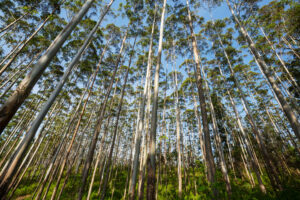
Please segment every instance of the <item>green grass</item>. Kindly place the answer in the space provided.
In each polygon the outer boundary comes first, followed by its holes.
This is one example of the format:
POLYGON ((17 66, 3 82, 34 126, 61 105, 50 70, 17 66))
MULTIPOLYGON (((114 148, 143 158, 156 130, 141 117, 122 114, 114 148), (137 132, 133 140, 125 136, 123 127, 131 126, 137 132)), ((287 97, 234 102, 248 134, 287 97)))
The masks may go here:
MULTIPOLYGON (((234 179, 232 175, 231 177, 232 194, 231 199, 236 200, 292 200, 300 199, 300 179, 296 176, 285 176, 283 182, 283 190, 279 192, 275 193, 272 189, 268 180, 264 174, 263 179, 267 190, 267 194, 262 193, 257 186, 252 188, 249 182, 244 178, 246 177, 234 179)), ((195 169, 195 174, 191 168, 188 173, 190 174, 189 181, 186 177, 186 185, 183 175, 183 199, 186 200, 211 199, 212 193, 206 179, 203 167, 195 169), (196 191, 194 185, 194 181, 196 181, 196 191)), ((168 169, 167 175, 163 174, 158 187, 158 200, 179 200, 178 195, 178 190, 176 168, 168 169)), ((119 168, 117 176, 115 176, 116 168, 112 174, 112 178, 109 182, 105 199, 114 199, 118 200, 122 199, 124 192, 128 170, 123 168, 119 168)), ((61 199, 76 199, 79 187, 81 183, 81 175, 71 175, 66 185, 62 194, 61 199)), ((26 196, 33 193, 38 184, 38 180, 34 180, 31 182, 25 178, 21 183, 14 195, 14 198, 26 196)), ((221 172, 217 171, 217 183, 213 186, 217 188, 219 199, 228 199, 228 198, 225 188, 225 184, 223 181, 221 172)), ((91 199, 99 199, 97 193, 100 181, 100 176, 96 176, 91 197, 91 199)), ((53 190, 55 186, 56 182, 53 182, 47 195, 46 199, 50 199, 53 190)), ((85 190, 84 199, 87 197, 88 185, 85 190)), ((64 181, 62 179, 60 187, 64 181)), ((90 178, 89 178, 87 183, 89 184, 90 178)), ((31 197, 27 197, 26 199, 31 199, 31 197)), ((145 194, 146 192, 146 184, 145 186, 145 194)))

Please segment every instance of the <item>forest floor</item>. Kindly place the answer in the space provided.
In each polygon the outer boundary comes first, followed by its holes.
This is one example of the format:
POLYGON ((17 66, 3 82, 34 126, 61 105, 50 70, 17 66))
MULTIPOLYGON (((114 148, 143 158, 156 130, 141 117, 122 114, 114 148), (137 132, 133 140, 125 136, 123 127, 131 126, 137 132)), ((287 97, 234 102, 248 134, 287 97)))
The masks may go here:
MULTIPOLYGON (((266 186, 267 194, 261 193, 258 187, 252 187, 242 174, 242 176, 237 175, 242 178, 235 178, 231 173, 232 200, 245 200, 249 199, 262 200, 295 200, 300 199, 300 180, 299 176, 286 176, 283 181, 283 190, 275 193, 271 188, 270 184, 267 180, 267 178, 263 176, 264 183, 266 186)), ((195 168, 195 172, 191 169, 188 173, 183 171, 183 181, 184 199, 186 200, 211 199, 211 193, 206 181, 205 175, 202 168, 195 168)), ((176 196, 178 192, 177 187, 177 179, 176 168, 171 169, 166 169, 168 176, 164 175, 164 171, 162 171, 162 177, 158 189, 158 200, 175 200, 180 199, 176 196)), ((123 167, 121 168, 115 168, 112 173, 112 178, 108 186, 107 194, 105 199, 112 199, 119 200, 123 198, 127 175, 128 170, 123 167)), ((21 200, 31 199, 39 183, 38 177, 31 179, 24 179, 16 191, 12 199, 21 200)), ((61 199, 69 200, 76 199, 77 194, 81 181, 80 175, 71 175, 62 193, 61 199)), ((225 188, 225 184, 222 180, 222 174, 218 170, 217 174, 219 181, 215 186, 218 190, 219 195, 219 199, 228 199, 228 198, 225 188)), ((100 180, 100 176, 96 176, 91 196, 91 199, 99 199, 97 192, 99 188, 100 180)), ((53 182, 45 199, 50 199, 53 190, 55 186, 56 182, 53 182)), ((86 199, 88 187, 87 189, 83 199, 86 199)), ((61 180, 61 185, 65 181, 61 180)), ((44 190, 48 187, 47 183, 44 190)))

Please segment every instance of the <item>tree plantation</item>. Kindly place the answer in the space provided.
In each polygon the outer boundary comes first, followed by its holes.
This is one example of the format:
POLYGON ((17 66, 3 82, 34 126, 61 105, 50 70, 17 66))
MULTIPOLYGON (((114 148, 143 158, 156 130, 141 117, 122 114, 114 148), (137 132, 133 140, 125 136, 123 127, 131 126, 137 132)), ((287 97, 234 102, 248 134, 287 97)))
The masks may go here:
POLYGON ((108 200, 198 200, 289 199, 293 200, 300 199, 300 2, 295 0, 60 0, 0 0, 0 200, 18 199, 51 200, 61 199, 72 200, 93 199, 108 200))

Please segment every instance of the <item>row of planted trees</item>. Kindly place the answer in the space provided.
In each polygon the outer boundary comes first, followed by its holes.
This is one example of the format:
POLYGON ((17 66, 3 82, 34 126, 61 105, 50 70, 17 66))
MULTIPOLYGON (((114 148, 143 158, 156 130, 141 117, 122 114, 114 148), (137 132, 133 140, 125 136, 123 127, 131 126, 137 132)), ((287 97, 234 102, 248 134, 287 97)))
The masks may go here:
POLYGON ((258 1, 134 1, 118 2, 114 0, 103 2, 93 0, 79 1, 19 1, 1 0, 1 7, 0 90, 1 94, 0 123, 0 169, 0 199, 24 198, 45 199, 208 199, 284 198, 287 194, 296 198, 299 179, 299 143, 300 135, 299 112, 299 28, 299 4, 295 1, 273 1, 266 3, 258 1), (221 8, 231 13, 229 18, 214 19, 215 12, 221 8))

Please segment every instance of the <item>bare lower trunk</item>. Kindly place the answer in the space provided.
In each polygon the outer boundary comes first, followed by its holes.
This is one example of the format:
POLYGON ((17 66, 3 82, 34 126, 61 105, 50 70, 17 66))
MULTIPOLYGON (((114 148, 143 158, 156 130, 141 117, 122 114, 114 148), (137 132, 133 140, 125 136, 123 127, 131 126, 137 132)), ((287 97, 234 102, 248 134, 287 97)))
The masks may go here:
MULTIPOLYGON (((204 136, 204 142, 206 161, 207 173, 208 181, 212 186, 215 182, 215 166, 212 151, 209 128, 207 111, 205 98, 204 91, 202 84, 203 78, 202 80, 200 65, 200 59, 197 47, 197 43, 193 28, 192 20, 189 8, 189 4, 188 0, 185 2, 187 3, 188 11, 189 24, 188 24, 190 29, 193 49, 193 52, 196 65, 195 77, 197 82, 197 86, 200 105, 201 111, 202 121, 204 136)), ((213 187, 213 192, 215 197, 217 197, 217 193, 218 193, 215 187, 213 187)))
POLYGON ((156 17, 155 15, 154 17, 152 27, 151 36, 150 40, 148 58, 147 69, 144 88, 143 94, 140 107, 140 115, 139 119, 137 123, 137 129, 135 146, 135 150, 133 158, 132 175, 131 175, 129 191, 129 198, 132 200, 136 199, 135 198, 135 191, 136 183, 138 168, 138 163, 140 151, 141 136, 144 128, 145 120, 145 106, 147 97, 146 97, 148 92, 151 88, 150 86, 151 78, 150 80, 151 75, 152 55, 153 38, 155 25, 156 17))
MULTIPOLYGON (((175 107, 176 113, 176 141, 177 159, 177 166, 178 184, 178 195, 180 200, 182 197, 182 164, 181 145, 181 140, 180 123, 181 125, 180 113, 178 87, 177 73, 176 68, 174 72, 175 90, 175 95, 176 93, 175 99, 176 104, 175 102, 176 109, 175 107)), ((174 51, 173 52, 174 54, 174 51)))
POLYGON ((103 104, 101 105, 99 110, 100 114, 95 127, 92 140, 89 149, 86 161, 85 162, 83 170, 82 175, 81 185, 79 189, 78 200, 82 199, 86 183, 86 180, 88 176, 89 169, 91 165, 93 158, 96 145, 98 138, 102 125, 103 118, 105 114, 106 110, 106 105, 112 89, 113 84, 115 80, 116 73, 119 67, 121 56, 127 36, 127 32, 126 31, 124 38, 123 38, 119 54, 117 60, 115 68, 113 72, 109 87, 108 86, 107 92, 105 96, 103 104))
POLYGON ((257 177, 260 189, 263 193, 266 193, 266 190, 264 185, 261 179, 261 176, 260 176, 258 164, 254 161, 253 153, 252 152, 249 148, 249 146, 250 146, 242 125, 240 119, 238 112, 236 108, 236 106, 229 92, 228 92, 233 109, 235 113, 238 125, 242 133, 243 140, 244 140, 247 152, 249 154, 252 165, 257 177))
POLYGON ((164 0, 161 17, 160 33, 159 40, 158 52, 157 59, 157 63, 155 73, 154 86, 153 103, 151 121, 150 137, 149 154, 148 174, 147 185, 147 200, 155 200, 155 195, 156 173, 155 149, 156 151, 156 141, 157 121, 158 99, 159 80, 160 66, 161 64, 162 46, 164 27, 164 22, 166 7, 166 1, 168 0, 164 0))

